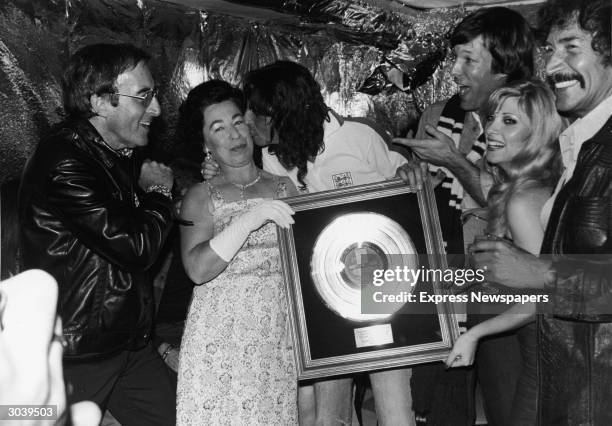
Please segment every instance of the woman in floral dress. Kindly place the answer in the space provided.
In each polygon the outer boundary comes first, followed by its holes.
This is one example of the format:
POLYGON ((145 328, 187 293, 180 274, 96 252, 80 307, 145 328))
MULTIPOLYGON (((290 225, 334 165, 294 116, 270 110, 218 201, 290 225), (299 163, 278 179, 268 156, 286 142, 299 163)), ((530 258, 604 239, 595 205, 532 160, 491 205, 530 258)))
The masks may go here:
POLYGON ((193 89, 181 109, 181 125, 191 129, 197 140, 204 141, 205 150, 215 158, 222 171, 215 178, 192 187, 186 195, 181 208, 181 246, 183 263, 190 278, 201 286, 196 287, 190 307, 180 353, 177 399, 177 425, 297 425, 297 382, 287 316, 287 304, 281 271, 275 225, 286 227, 293 223, 291 207, 277 199, 298 193, 289 179, 272 175, 257 168, 252 159, 253 143, 243 116, 245 103, 241 91, 222 81, 214 80, 202 84, 193 89))

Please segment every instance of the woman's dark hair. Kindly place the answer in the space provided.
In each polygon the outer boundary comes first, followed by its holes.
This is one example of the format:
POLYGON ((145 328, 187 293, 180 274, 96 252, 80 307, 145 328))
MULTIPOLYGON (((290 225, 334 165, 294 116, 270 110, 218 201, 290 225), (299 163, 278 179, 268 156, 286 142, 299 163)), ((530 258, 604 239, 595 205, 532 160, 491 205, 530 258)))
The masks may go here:
POLYGON ((451 37, 451 46, 467 43, 482 35, 484 44, 492 56, 492 72, 506 74, 508 82, 532 77, 534 70, 534 51, 535 41, 534 36, 529 25, 520 13, 504 7, 480 8, 463 19, 455 29, 451 37))
POLYGON ((90 97, 95 94, 99 96, 116 92, 115 82, 118 76, 126 71, 134 68, 141 62, 146 62, 150 59, 150 55, 137 47, 127 44, 94 44, 83 47, 70 58, 62 80, 64 107, 67 116, 75 118, 89 118, 95 115, 91 108, 90 97))
POLYGON ((243 86, 249 107, 255 114, 271 117, 273 130, 278 136, 279 144, 270 146, 269 151, 277 155, 281 164, 287 169, 298 168, 297 178, 302 186, 306 186, 303 180, 307 172, 307 162, 324 150, 324 122, 328 117, 329 108, 325 105, 319 85, 307 69, 298 63, 287 61, 278 61, 250 72, 245 75, 243 86))
POLYGON ((198 152, 202 152, 202 147, 204 142, 203 127, 203 113, 206 108, 212 105, 227 101, 232 101, 244 114, 246 107, 246 103, 245 98, 241 90, 222 80, 211 80, 206 82, 202 83, 190 90, 186 99, 179 108, 179 118, 177 126, 177 142, 189 148, 189 152, 197 147, 198 152))
POLYGON ((591 34, 592 38, 592 46, 593 50, 602 56, 604 65, 608 66, 612 66, 611 49, 611 7, 610 0, 549 0, 545 4, 539 11, 539 25, 542 38, 545 39, 553 27, 563 28, 574 23, 587 32, 591 34))

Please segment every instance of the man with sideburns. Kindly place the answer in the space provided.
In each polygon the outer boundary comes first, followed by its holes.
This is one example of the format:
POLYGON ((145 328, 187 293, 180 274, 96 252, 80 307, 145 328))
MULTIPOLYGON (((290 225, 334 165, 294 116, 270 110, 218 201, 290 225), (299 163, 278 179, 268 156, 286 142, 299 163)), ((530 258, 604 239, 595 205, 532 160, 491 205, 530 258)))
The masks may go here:
POLYGON ((44 269, 58 281, 58 311, 63 321, 63 334, 67 342, 64 352, 64 374, 69 387, 69 404, 84 400, 95 401, 104 411, 107 407, 122 424, 171 425, 175 423, 175 393, 162 360, 150 343, 150 332, 154 309, 152 286, 147 270, 156 259, 171 228, 174 210, 170 192, 173 184, 173 174, 169 168, 153 161, 141 161, 139 149, 147 145, 151 123, 162 112, 156 96, 155 82, 148 66, 149 54, 131 45, 96 44, 83 47, 70 58, 63 79, 64 108, 68 118, 56 126, 38 145, 26 164, 19 193, 20 233, 24 267, 44 269))

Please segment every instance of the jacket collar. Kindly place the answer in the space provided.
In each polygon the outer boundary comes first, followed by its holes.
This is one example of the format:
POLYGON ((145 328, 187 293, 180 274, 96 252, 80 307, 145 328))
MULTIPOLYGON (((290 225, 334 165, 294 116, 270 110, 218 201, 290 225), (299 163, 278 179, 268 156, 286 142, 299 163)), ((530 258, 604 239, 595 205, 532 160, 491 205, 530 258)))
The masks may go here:
POLYGON ((612 135, 612 114, 604 125, 593 137, 591 141, 598 144, 603 145, 607 145, 611 143, 612 135))
POLYGON ((130 158, 134 150, 129 148, 117 149, 112 148, 103 138, 89 120, 83 119, 74 119, 72 128, 85 140, 92 141, 101 146, 102 146, 115 155, 122 157, 130 158))
POLYGON ((84 149, 88 150, 108 167, 112 167, 115 161, 131 157, 131 155, 126 155, 119 151, 114 149, 107 144, 92 124, 87 119, 71 119, 64 127, 68 129, 73 135, 73 139, 79 143, 84 149))
POLYGON ((563 162, 566 167, 576 162, 581 148, 584 143, 588 141, 598 141, 602 138, 597 137, 600 133, 604 129, 611 116, 612 106, 612 96, 610 96, 585 116, 576 120, 559 135, 559 141, 563 162))

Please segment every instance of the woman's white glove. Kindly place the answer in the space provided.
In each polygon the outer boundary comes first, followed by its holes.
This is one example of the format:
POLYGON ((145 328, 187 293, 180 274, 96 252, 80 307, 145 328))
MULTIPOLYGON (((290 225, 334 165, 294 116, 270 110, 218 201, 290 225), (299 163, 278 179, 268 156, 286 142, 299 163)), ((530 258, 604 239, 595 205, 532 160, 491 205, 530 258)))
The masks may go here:
POLYGON ((209 243, 210 246, 220 258, 229 263, 244 243, 250 233, 258 229, 268 221, 272 221, 283 228, 287 228, 295 222, 291 216, 295 213, 285 202, 278 200, 264 200, 239 217, 234 218, 231 224, 227 227, 219 234, 212 238, 209 243))

